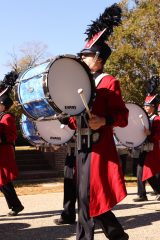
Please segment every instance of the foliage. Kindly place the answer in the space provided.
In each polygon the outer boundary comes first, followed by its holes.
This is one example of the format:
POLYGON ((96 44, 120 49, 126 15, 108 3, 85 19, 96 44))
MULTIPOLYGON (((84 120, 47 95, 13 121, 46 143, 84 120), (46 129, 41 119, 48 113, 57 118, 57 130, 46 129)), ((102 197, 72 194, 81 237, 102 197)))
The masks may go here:
POLYGON ((11 59, 8 63, 7 65, 11 67, 11 68, 20 72, 39 63, 45 59, 47 55, 46 51, 47 47, 47 45, 41 43, 33 42, 26 42, 20 47, 18 51, 17 50, 15 54, 15 50, 13 50, 10 54, 11 59))
MULTIPOLYGON (((153 74, 159 74, 160 72, 160 29, 160 25, 159 21, 160 17, 160 4, 159 0, 142 0, 137 2, 136 8, 128 11, 126 1, 122 1, 123 7, 123 18, 122 25, 115 29, 113 36, 111 36, 110 41, 113 51, 112 55, 106 64, 107 71, 116 76, 121 82, 122 91, 125 101, 133 101, 137 103, 142 103, 147 93, 147 85, 148 81, 153 74)), ((157 92, 160 90, 158 88, 157 92)))

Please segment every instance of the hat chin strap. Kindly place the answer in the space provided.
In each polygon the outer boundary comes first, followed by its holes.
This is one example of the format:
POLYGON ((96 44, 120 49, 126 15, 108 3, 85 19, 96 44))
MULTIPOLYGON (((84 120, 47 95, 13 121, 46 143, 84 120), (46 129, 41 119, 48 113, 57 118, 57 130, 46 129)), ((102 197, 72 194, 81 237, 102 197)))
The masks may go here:
POLYGON ((95 56, 93 62, 94 60, 94 64, 95 64, 100 54, 100 52, 96 52, 95 56))

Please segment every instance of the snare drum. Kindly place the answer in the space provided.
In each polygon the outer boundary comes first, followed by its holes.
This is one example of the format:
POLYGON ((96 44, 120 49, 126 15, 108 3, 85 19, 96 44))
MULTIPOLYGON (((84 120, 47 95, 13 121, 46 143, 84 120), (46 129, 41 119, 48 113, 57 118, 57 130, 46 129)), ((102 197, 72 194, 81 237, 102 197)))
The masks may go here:
POLYGON ((147 137, 144 132, 144 126, 148 129, 150 128, 150 124, 148 116, 144 109, 137 104, 133 103, 126 103, 126 107, 128 108, 129 112, 128 124, 127 126, 123 128, 117 127, 114 128, 114 133, 116 138, 125 146, 129 148, 134 148, 139 146, 143 144, 145 141, 147 137))
POLYGON ((47 144, 38 134, 36 128, 36 127, 33 121, 30 120, 26 115, 22 114, 20 123, 21 129, 22 134, 24 138, 28 140, 31 145, 41 146, 45 144, 47 144))
POLYGON ((73 55, 61 55, 53 59, 48 61, 37 66, 29 68, 21 74, 17 81, 17 100, 22 107, 22 109, 27 116, 36 120, 39 118, 45 118, 57 115, 58 114, 66 114, 70 116, 78 115, 84 111, 85 107, 78 93, 78 89, 83 89, 86 100, 89 105, 92 99, 93 90, 94 90, 92 78, 90 71, 88 67, 80 58, 73 55))

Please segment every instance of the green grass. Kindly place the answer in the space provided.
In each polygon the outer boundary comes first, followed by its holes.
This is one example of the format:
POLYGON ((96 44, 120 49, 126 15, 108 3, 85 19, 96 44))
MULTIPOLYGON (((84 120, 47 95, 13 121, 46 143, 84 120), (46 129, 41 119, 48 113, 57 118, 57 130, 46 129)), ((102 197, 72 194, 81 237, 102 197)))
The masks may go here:
POLYGON ((136 182, 137 180, 138 179, 134 176, 126 175, 125 177, 125 181, 128 182, 136 182))
POLYGON ((30 146, 17 146, 15 147, 16 151, 19 150, 36 150, 36 147, 30 146))

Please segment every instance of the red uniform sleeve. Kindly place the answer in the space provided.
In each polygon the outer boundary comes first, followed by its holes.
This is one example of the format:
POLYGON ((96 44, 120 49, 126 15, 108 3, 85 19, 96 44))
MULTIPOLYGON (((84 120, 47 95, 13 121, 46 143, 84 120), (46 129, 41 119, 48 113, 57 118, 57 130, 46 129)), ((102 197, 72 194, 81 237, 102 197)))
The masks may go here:
POLYGON ((0 124, 1 122, 1 127, 2 129, 0 130, 1 134, 1 138, 3 136, 5 139, 6 143, 12 143, 16 140, 17 136, 16 123, 15 118, 10 114, 5 114, 2 118, 0 124))
POLYGON ((160 140, 160 117, 158 116, 156 116, 153 121, 152 123, 151 134, 149 137, 149 139, 151 142, 158 141, 160 140))
POLYGON ((75 117, 69 117, 68 125, 71 129, 76 130, 77 126, 76 119, 75 117))

